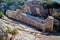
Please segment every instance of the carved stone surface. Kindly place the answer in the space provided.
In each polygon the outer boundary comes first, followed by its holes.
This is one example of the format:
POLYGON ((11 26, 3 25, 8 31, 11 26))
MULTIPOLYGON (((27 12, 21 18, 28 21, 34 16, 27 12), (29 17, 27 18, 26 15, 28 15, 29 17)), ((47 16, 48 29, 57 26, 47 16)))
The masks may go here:
POLYGON ((30 16, 26 14, 21 12, 22 11, 17 10, 19 11, 16 10, 14 13, 14 11, 10 11, 8 12, 7 10, 6 14, 8 17, 13 18, 22 22, 36 27, 43 30, 44 32, 46 28, 47 29, 48 27, 49 31, 53 31, 53 20, 54 18, 50 16, 46 18, 46 19, 42 21, 43 20, 38 17, 35 17, 30 15, 30 16))

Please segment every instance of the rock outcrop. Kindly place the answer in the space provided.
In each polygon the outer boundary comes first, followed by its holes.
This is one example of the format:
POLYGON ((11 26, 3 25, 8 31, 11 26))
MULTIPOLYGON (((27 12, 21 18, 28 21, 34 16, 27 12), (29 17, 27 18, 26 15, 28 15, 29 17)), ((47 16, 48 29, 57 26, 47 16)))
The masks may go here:
POLYGON ((1 39, 0 40, 6 40, 7 35, 6 32, 7 28, 4 22, 0 19, 0 37, 1 39))
POLYGON ((50 16, 48 17, 44 20, 40 19, 39 17, 35 17, 30 15, 28 15, 24 13, 22 13, 19 9, 15 11, 15 12, 10 10, 6 12, 6 15, 11 18, 13 18, 20 21, 29 25, 31 25, 43 30, 44 31, 46 31, 47 28, 49 31, 53 31, 53 22, 54 18, 50 16), (38 21, 38 19, 39 19, 39 20, 38 21))
POLYGON ((40 1, 32 1, 30 2, 26 2, 25 4, 25 8, 26 12, 31 13, 33 15, 41 17, 45 17, 44 18, 48 16, 48 12, 47 11, 44 7, 43 4, 44 6, 43 2, 42 5, 40 1))
POLYGON ((60 9, 56 8, 53 8, 49 10, 52 17, 53 16, 55 19, 54 23, 56 27, 54 28, 58 28, 56 29, 60 30, 60 9))
POLYGON ((21 32, 20 34, 16 35, 15 39, 13 40, 41 40, 39 38, 27 32, 21 32), (23 36, 22 37, 22 35, 23 35, 23 36))
POLYGON ((60 19, 60 10, 58 9, 53 8, 51 9, 50 10, 50 14, 55 17, 55 18, 60 19))

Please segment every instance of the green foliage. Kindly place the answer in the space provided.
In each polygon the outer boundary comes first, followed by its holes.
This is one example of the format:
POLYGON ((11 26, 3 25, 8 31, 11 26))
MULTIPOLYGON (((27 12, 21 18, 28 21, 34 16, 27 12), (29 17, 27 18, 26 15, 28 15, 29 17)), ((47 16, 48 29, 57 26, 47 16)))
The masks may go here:
POLYGON ((3 0, 1 1, 9 2, 13 2, 22 1, 20 2, 28 1, 26 0, 3 0))
POLYGON ((1 11, 0 13, 0 18, 2 18, 3 17, 3 13, 1 11))
POLYGON ((26 7, 24 5, 19 7, 21 8, 20 9, 22 10, 26 7))
POLYGON ((8 29, 7 31, 9 34, 16 35, 18 33, 17 30, 13 29, 15 30, 8 29))
POLYGON ((59 8, 60 7, 60 3, 56 2, 47 2, 45 5, 46 8, 59 8))
POLYGON ((45 3, 49 5, 56 4, 60 4, 60 3, 57 2, 52 0, 44 0, 47 2, 45 3))
POLYGON ((46 4, 50 5, 60 5, 60 3, 56 2, 53 2, 49 3, 46 4))

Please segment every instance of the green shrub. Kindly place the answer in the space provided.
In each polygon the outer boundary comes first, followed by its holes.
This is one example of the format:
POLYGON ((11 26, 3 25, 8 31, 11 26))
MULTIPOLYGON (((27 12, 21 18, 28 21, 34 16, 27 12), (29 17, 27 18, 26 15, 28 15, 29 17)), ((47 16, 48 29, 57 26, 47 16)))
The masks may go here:
POLYGON ((1 11, 0 13, 0 18, 2 18, 3 17, 3 13, 1 11))
POLYGON ((7 31, 9 34, 16 35, 18 33, 17 30, 13 29, 15 30, 8 29, 7 31))
POLYGON ((25 6, 24 5, 19 7, 21 8, 19 9, 24 10, 25 6))
POLYGON ((60 3, 56 2, 47 2, 47 4, 46 2, 44 6, 47 8, 60 8, 60 3))

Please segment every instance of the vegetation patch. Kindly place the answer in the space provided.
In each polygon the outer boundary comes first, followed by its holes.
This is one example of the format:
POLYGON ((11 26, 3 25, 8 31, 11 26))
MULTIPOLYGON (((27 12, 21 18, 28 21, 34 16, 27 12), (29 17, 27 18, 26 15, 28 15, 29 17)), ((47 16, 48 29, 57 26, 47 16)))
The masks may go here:
POLYGON ((3 13, 1 11, 0 13, 0 18, 2 18, 3 17, 3 13))
POLYGON ((8 29, 7 31, 9 34, 16 35, 18 33, 17 30, 13 29, 15 30, 8 29))
POLYGON ((46 2, 45 5, 46 8, 59 8, 60 7, 60 3, 56 2, 46 2))
POLYGON ((19 9, 24 10, 25 6, 24 5, 19 7, 21 8, 19 9))

